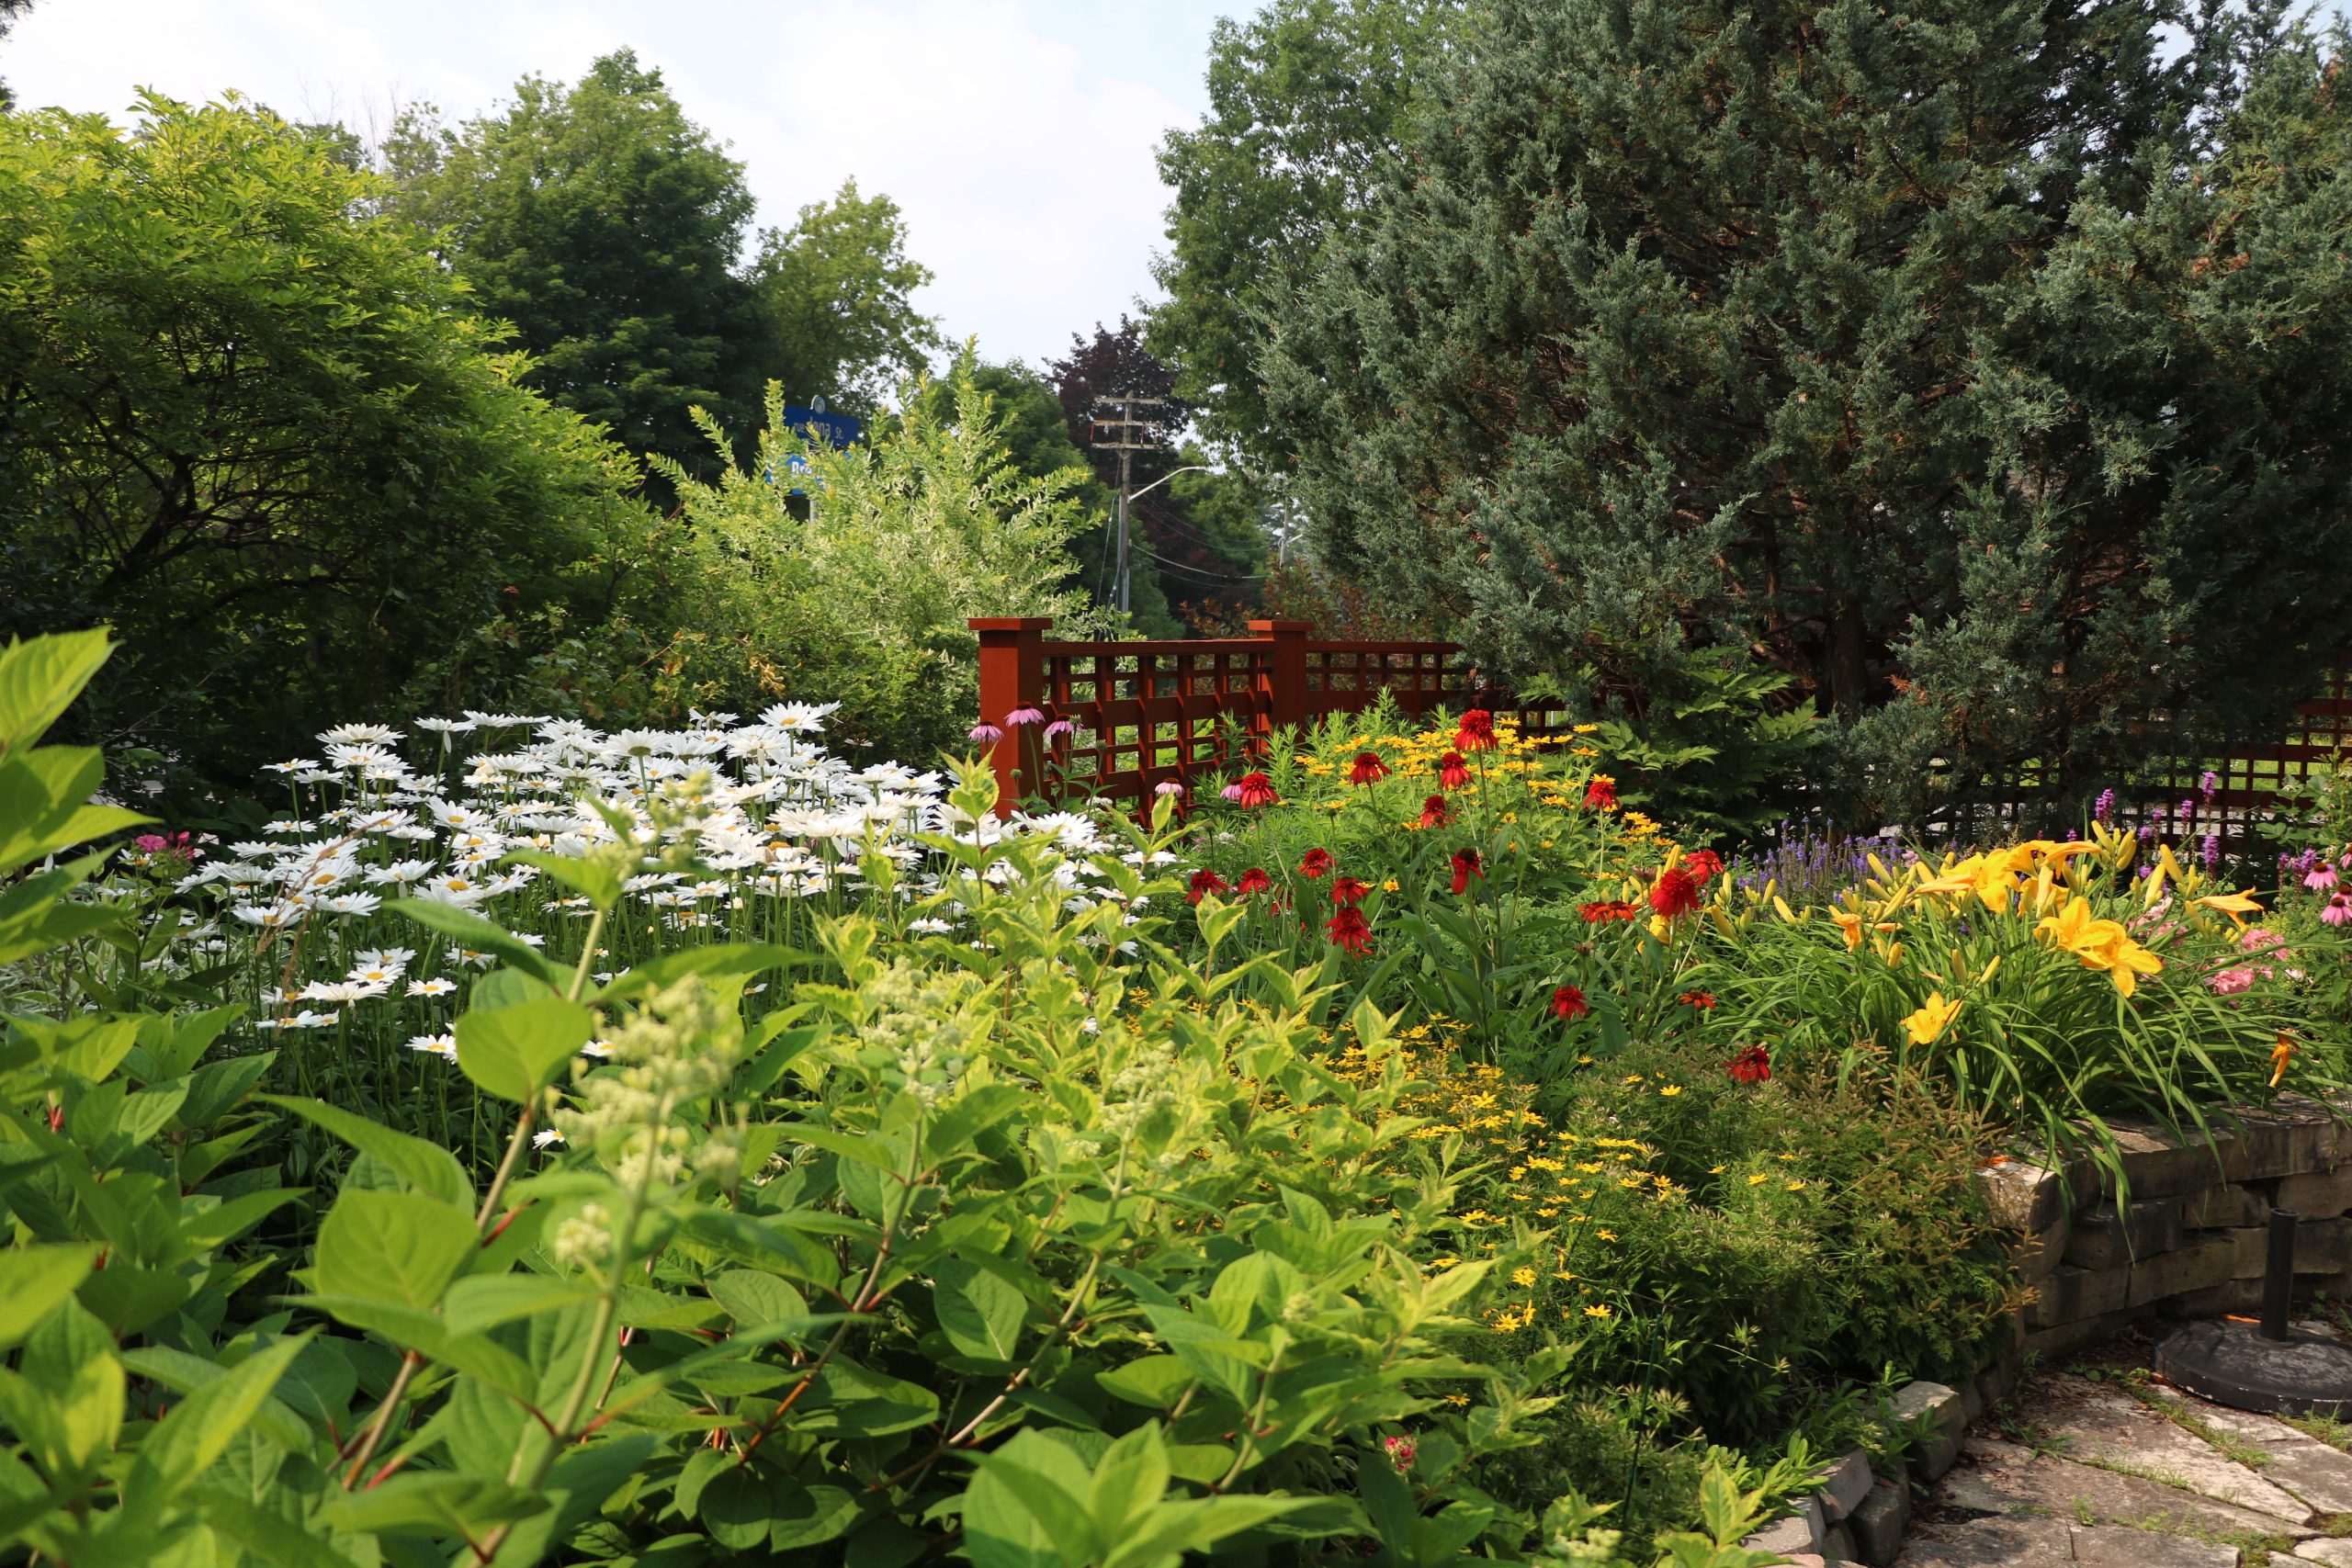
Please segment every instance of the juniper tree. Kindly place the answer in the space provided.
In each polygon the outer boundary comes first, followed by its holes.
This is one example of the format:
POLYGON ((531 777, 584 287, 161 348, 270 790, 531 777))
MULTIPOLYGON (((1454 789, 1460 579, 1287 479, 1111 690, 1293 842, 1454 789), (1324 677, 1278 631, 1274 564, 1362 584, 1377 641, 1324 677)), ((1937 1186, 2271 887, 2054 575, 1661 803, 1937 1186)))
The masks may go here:
POLYGON ((1263 365, 1272 412, 1299 456, 1295 484, 1323 557, 1398 601, 1446 620, 1505 671, 1643 701, 1703 650, 1748 649, 1794 674, 1838 716, 1858 788, 1889 811, 1917 810, 1931 758, 1968 779, 2033 760, 2080 791, 2151 750, 2257 734, 2307 691, 2348 629, 2332 582, 2352 553, 2352 94, 2342 34, 2314 39, 2267 3, 2245 9, 2125 0, 1492 0, 1442 73, 1365 220, 1335 230, 1312 276, 1278 300, 1263 365))

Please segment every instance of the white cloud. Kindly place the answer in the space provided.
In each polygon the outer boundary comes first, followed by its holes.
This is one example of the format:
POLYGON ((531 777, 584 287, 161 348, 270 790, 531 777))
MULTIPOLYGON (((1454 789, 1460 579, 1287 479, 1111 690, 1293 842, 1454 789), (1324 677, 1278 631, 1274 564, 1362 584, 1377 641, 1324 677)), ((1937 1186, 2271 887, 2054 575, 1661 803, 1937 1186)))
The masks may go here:
POLYGON ((1167 127, 1196 118, 1210 18, 1246 4, 1165 0, 1143 21, 1105 22, 1085 0, 722 0, 688 7, 606 0, 414 0, 400 7, 355 7, 322 0, 40 0, 6 42, 0 67, 24 103, 126 115, 140 85, 199 101, 235 88, 291 116, 381 128, 396 103, 433 101, 453 118, 485 110, 525 72, 575 78, 596 55, 625 45, 662 70, 689 112, 732 145, 761 203, 760 222, 781 225, 849 179, 898 199, 909 222, 910 253, 937 276, 920 301, 955 336, 977 333, 984 355, 1035 360, 1152 291, 1148 271, 1165 199, 1151 157, 1167 127))

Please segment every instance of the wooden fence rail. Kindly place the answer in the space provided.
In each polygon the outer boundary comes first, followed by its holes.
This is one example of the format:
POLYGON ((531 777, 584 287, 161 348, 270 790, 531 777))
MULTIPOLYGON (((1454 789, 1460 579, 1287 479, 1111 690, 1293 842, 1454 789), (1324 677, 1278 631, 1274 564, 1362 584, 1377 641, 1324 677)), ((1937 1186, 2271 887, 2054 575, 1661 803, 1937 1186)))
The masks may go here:
POLYGON ((1408 715, 1498 705, 1534 732, 1565 716, 1521 708, 1464 665, 1456 644, 1430 641, 1329 641, 1312 638, 1308 622, 1251 620, 1250 637, 1145 641, 1048 641, 1049 617, 984 617, 968 622, 979 637, 979 707, 983 721, 1003 730, 990 751, 1004 812, 1021 799, 1083 796, 1145 803, 1162 783, 1191 789, 1197 778, 1230 770, 1262 754, 1266 739, 1278 728, 1304 728, 1329 714, 1362 711, 1386 691, 1408 715), (1036 714, 1035 722, 1008 724, 1014 714, 1036 714))
MULTIPOLYGON (((1023 799, 1099 798, 1144 804, 1163 782, 1183 786, 1262 756, 1266 739, 1277 728, 1304 728, 1329 714, 1363 711, 1385 690, 1407 715, 1483 706, 1517 719, 1526 734, 1549 733, 1570 720, 1564 711, 1528 708, 1464 663, 1458 645, 1435 641, 1341 641, 1315 639, 1306 621, 1250 620, 1248 638, 1052 642, 1049 618, 992 617, 969 620, 979 639, 979 715, 1004 732, 990 751, 1005 813, 1023 799), (1040 716, 1034 723, 1006 724, 1007 716, 1026 710, 1040 716)), ((2301 706, 2287 733, 2232 747, 2217 758, 2165 757, 2160 737, 2145 767, 2116 783, 2122 821, 2159 823, 2172 842, 2214 834, 2232 853, 2253 853, 2260 823, 2313 787, 2314 778, 2352 745, 2352 666, 2334 670, 2320 695, 2301 706), (2208 769, 2219 785, 2209 801, 2197 786, 2208 769)), ((2002 779, 1946 779, 1945 802, 1917 828, 1932 842, 1997 838, 2030 817, 2043 783, 2030 769, 2002 779)))

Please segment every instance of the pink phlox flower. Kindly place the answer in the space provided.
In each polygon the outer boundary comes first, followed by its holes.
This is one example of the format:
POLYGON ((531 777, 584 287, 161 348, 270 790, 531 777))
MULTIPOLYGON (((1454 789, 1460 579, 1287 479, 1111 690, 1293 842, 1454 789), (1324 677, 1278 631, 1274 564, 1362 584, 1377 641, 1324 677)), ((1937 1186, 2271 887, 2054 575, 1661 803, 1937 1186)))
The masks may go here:
POLYGON ((2260 953, 2285 946, 2287 940, 2282 934, 2264 927, 2253 926, 2242 931, 2237 945, 2246 953, 2260 953))
POLYGON ((2211 987, 2217 994, 2231 995, 2244 992, 2250 988, 2255 979, 2255 972, 2252 967, 2241 966, 2222 971, 2211 977, 2211 987))

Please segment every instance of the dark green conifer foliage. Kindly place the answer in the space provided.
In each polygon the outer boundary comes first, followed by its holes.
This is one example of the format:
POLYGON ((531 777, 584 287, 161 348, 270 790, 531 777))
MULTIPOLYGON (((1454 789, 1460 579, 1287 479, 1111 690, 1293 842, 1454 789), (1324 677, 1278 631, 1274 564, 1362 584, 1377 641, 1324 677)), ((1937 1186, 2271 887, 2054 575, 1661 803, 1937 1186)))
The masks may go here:
POLYGON ((1921 808, 1930 759, 1954 761, 1963 781, 2035 761, 2078 792, 2165 744, 2239 739, 2278 719, 2346 638, 2337 580, 2352 539, 2352 93, 2342 38, 2312 39, 2269 4, 2238 9, 2119 1, 1493 0, 1442 73, 1368 220, 1335 231, 1318 269, 1278 305, 1263 365, 1272 414, 1299 455, 1296 486, 1327 559, 1452 624, 1503 671, 1641 700, 1704 647, 1747 649, 1797 675, 1839 721, 1857 798, 1896 814, 1921 808))

